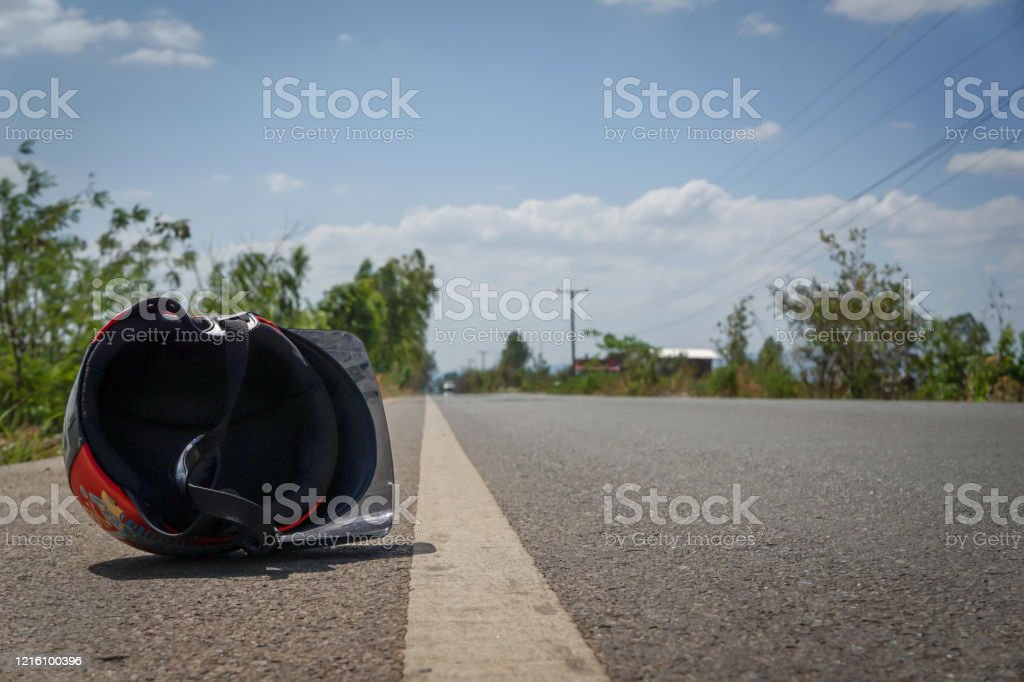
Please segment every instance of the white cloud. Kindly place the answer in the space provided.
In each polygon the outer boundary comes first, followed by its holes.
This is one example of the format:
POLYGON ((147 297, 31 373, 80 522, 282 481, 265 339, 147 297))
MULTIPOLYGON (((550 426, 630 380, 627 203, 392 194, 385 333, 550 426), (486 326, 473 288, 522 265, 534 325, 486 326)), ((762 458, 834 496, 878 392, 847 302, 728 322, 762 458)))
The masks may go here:
POLYGON ((0 56, 11 56, 34 51, 68 54, 80 51, 89 45, 108 40, 123 40, 131 35, 131 26, 123 20, 96 21, 85 18, 80 10, 62 8, 58 0, 5 0, 0 15, 0 56))
POLYGON ((634 6, 652 12, 661 12, 679 9, 692 9, 698 6, 709 4, 715 0, 599 0, 600 4, 612 6, 634 6))
POLYGON ((262 179, 272 193, 279 193, 297 189, 304 187, 305 183, 301 180, 290 176, 284 173, 275 172, 264 175, 262 179))
POLYGON ((492 204, 454 205, 410 210, 395 224, 320 224, 303 239, 313 257, 312 288, 316 291, 351 275, 364 255, 379 260, 416 248, 425 248, 443 278, 462 276, 506 289, 538 290, 540 280, 568 276, 616 283, 615 291, 602 294, 612 310, 644 298, 646 289, 680 281, 680 272, 690 273, 687 279, 719 275, 741 257, 760 254, 726 282, 732 289, 754 277, 785 274, 796 252, 818 248, 818 228, 828 231, 868 226, 893 215, 873 232, 872 243, 896 238, 885 260, 898 259, 927 265, 954 246, 960 259, 966 249, 990 248, 998 254, 997 241, 1010 239, 1024 224, 1024 199, 1009 195, 972 207, 951 210, 898 191, 848 202, 831 195, 781 199, 735 196, 705 180, 695 180, 680 186, 651 190, 625 204, 612 204, 593 196, 571 195, 549 200, 531 199, 509 207, 492 204), (780 235, 788 235, 833 208, 835 212, 815 226, 787 239, 784 248, 777 248, 780 235))
POLYGON ((211 58, 197 53, 180 51, 169 48, 160 49, 144 48, 139 48, 114 60, 114 63, 123 64, 131 64, 161 66, 178 66, 196 68, 205 68, 211 66, 215 61, 211 58))
POLYGON ((757 13, 752 13, 741 18, 738 24, 738 33, 742 35, 747 35, 766 36, 778 34, 782 31, 781 26, 767 19, 763 14, 757 13))
POLYGON ((781 125, 773 121, 767 121, 754 128, 750 129, 754 136, 754 141, 759 142, 767 141, 781 133, 783 129, 781 125))
POLYGON ((0 5, 0 56, 10 57, 30 53, 75 54, 91 46, 119 42, 140 45, 135 50, 120 58, 117 62, 202 67, 212 64, 213 60, 196 52, 203 39, 200 32, 185 22, 168 17, 136 22, 119 19, 107 20, 90 17, 81 10, 63 7, 59 0, 1 0, 0 5))
MULTIPOLYGON (((563 276, 594 291, 585 309, 594 319, 584 325, 615 333, 641 333, 641 337, 657 345, 704 346, 742 287, 750 286, 759 310, 771 310, 767 286, 777 276, 833 277, 834 270, 826 258, 806 262, 825 253, 818 237, 818 229, 845 234, 850 227, 876 226, 869 235, 870 257, 877 262, 899 263, 914 279, 915 288, 934 290, 928 309, 940 315, 972 310, 989 276, 997 277, 1011 297, 1024 295, 1024 280, 1019 273, 1024 251, 1018 236, 1024 228, 1024 199, 1010 195, 963 208, 948 208, 900 191, 865 196, 851 203, 832 195, 774 199, 735 195, 706 180, 693 180, 683 185, 653 189, 621 204, 577 193, 551 199, 530 199, 512 205, 489 204, 449 205, 411 209, 393 223, 321 223, 300 238, 312 260, 307 292, 313 300, 332 285, 349 280, 364 257, 376 263, 421 247, 444 281, 462 276, 501 292, 517 289, 529 295, 559 287, 563 276), (682 325, 647 334, 643 330, 696 312, 700 315, 682 325), (666 293, 706 284, 704 289, 674 297, 666 293), (642 303, 663 300, 628 317, 621 317, 642 303), (983 264, 991 269, 975 287, 971 283, 983 264), (834 208, 834 212, 818 224, 793 233, 834 208), (966 282, 958 294, 951 281, 966 282)), ((476 316, 465 323, 436 322, 437 328, 486 328, 563 329, 561 321, 488 322, 476 316)), ((487 345, 448 345, 430 334, 442 368, 456 367, 487 345)), ((548 360, 566 362, 568 349, 547 347, 548 360)), ((580 352, 593 351, 586 341, 580 352)))
MULTIPOLYGON (((915 245, 918 257, 932 258, 948 248, 982 244, 1005 232, 1020 230, 1024 217, 1024 200, 1017 196, 1009 195, 992 199, 982 204, 963 209, 946 209, 924 200, 914 201, 914 196, 895 191, 887 194, 877 203, 878 219, 889 215, 894 211, 907 205, 905 210, 893 219, 893 225, 888 232, 901 238, 910 237, 923 237, 930 241, 926 244, 918 240, 915 245)), ((949 251, 944 255, 962 259, 964 254, 949 251)))
POLYGON ((991 149, 983 152, 956 154, 948 162, 946 170, 950 173, 957 173, 964 172, 975 175, 990 175, 994 176, 1017 175, 1024 175, 1024 150, 996 149, 991 149))
POLYGON ((893 121, 889 123, 889 127, 894 129, 903 130, 912 130, 916 128, 916 124, 912 121, 901 120, 897 121, 893 121))
POLYGON ((826 10, 854 20, 873 23, 886 23, 903 21, 913 16, 924 7, 924 13, 976 9, 996 4, 1000 0, 831 0, 826 10))
POLYGON ((151 21, 141 22, 138 27, 144 35, 147 35, 152 42, 159 46, 168 47, 185 50, 196 49, 203 41, 202 35, 192 26, 179 20, 171 18, 161 18, 151 21))
POLYGON ((334 194, 349 194, 352 188, 350 184, 337 184, 333 189, 334 194))
POLYGON ((223 184, 231 182, 232 178, 230 175, 223 173, 216 173, 208 178, 208 184, 223 184))
POLYGON ((353 38, 350 34, 346 33, 341 33, 336 40, 340 44, 347 44, 352 42, 353 38))

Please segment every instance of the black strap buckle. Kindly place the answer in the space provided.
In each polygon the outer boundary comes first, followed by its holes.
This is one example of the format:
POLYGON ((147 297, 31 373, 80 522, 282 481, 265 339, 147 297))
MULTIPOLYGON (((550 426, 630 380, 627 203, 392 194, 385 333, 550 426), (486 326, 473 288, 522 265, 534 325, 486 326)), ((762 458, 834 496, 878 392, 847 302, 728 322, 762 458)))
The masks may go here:
POLYGON ((220 445, 226 435, 231 415, 241 389, 247 367, 249 339, 248 334, 248 319, 242 318, 220 320, 225 332, 233 337, 225 340, 226 386, 225 402, 219 422, 210 430, 193 438, 183 449, 176 463, 173 474, 177 488, 195 510, 208 517, 230 523, 237 533, 239 545, 250 555, 267 553, 277 546, 278 531, 269 520, 264 520, 263 507, 229 490, 213 489, 220 457, 220 445))

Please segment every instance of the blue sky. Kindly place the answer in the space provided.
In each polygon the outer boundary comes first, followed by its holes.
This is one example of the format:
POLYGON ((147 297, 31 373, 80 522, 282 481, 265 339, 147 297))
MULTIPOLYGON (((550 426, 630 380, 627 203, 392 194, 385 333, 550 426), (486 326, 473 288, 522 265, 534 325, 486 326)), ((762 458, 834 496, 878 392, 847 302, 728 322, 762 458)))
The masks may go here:
MULTIPOLYGON (((460 277, 529 295, 558 286, 563 277, 593 289, 584 306, 597 330, 627 333, 653 329, 643 337, 659 345, 706 347, 734 292, 763 275, 764 285, 753 288, 763 335, 774 329, 766 286, 776 276, 826 275, 825 261, 805 265, 793 257, 814 243, 816 229, 805 230, 784 247, 777 240, 834 207, 837 213, 821 226, 838 227, 859 212, 858 225, 873 224, 901 206, 905 210, 872 232, 871 256, 904 265, 935 315, 981 310, 986 288, 993 279, 1007 292, 1018 328, 1024 320, 1024 243, 1021 238, 1024 135, 996 153, 1003 140, 958 143, 904 187, 897 177, 854 205, 843 201, 969 119, 944 119, 944 77, 976 77, 1011 87, 1024 82, 1024 25, 1018 24, 958 69, 946 68, 1023 16, 1018 3, 983 0, 820 0, 799 2, 724 0, 632 0, 546 3, 353 2, 296 4, 179 2, 168 5, 14 0, 0 4, 0 88, 19 94, 59 78, 79 119, 32 120, 17 112, 0 124, 17 129, 76 126, 73 139, 37 146, 38 159, 70 189, 83 186, 90 172, 119 199, 191 220, 197 240, 225 254, 245 243, 272 243, 290 225, 313 253, 312 299, 332 283, 347 280, 365 255, 377 260, 422 247, 445 280, 460 277), (397 77, 420 118, 262 118, 262 79, 291 76, 330 91, 388 89, 397 77), (667 91, 727 89, 739 78, 761 118, 603 118, 604 78, 656 81, 667 91), (291 130, 295 126, 410 130, 410 140, 265 141, 264 126, 291 130), (762 126, 755 141, 629 139, 636 125, 658 128, 743 129, 762 126), (923 92, 836 153, 791 180, 790 174, 924 84, 923 92), (810 110, 804 107, 865 52, 899 27, 892 38, 810 110), (919 37, 921 41, 850 97, 842 97, 919 37), (969 171, 935 194, 918 200, 920 194, 965 166, 969 171), (605 140, 607 126, 628 131, 622 143, 605 140), (692 295, 669 297, 665 291, 698 288, 692 295), (835 109, 808 131, 805 126, 829 108, 835 109)), ((480 361, 479 349, 497 358, 498 343, 432 342, 442 370, 480 361)), ((442 329, 510 327, 478 318, 436 323, 442 329)), ((553 365, 568 361, 568 347, 549 344, 541 350, 553 365)), ((518 324, 537 331, 567 326, 528 318, 518 324)), ((1020 131, 1024 121, 1012 115, 993 124, 1020 131)), ((15 143, 1 140, 0 157, 13 154, 15 143)))

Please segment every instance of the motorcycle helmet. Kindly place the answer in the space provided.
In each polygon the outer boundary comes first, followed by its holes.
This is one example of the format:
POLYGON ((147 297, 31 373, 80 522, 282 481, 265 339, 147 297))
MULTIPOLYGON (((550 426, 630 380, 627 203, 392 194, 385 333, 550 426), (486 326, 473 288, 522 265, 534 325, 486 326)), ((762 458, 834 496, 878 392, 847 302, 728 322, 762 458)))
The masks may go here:
POLYGON ((384 535, 390 530, 393 514, 393 466, 382 401, 365 349, 356 337, 346 332, 286 329, 252 313, 215 317, 189 315, 174 298, 153 298, 141 302, 112 318, 89 344, 69 399, 64 424, 64 458, 71 489, 87 512, 105 531, 133 547, 158 554, 195 556, 242 550, 255 555, 279 547, 308 547, 384 535))

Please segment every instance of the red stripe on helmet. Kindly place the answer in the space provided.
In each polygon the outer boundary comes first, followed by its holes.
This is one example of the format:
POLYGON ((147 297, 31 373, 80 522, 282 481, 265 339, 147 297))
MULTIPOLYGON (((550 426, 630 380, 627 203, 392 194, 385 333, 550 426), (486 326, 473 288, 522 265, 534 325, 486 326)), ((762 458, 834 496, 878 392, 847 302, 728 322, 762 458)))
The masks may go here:
POLYGON ((93 340, 93 344, 102 339, 105 333, 118 322, 126 318, 131 312, 132 308, 126 308, 112 318, 98 331, 93 340))
POLYGON ((296 528, 305 522, 315 509, 316 510, 325 499, 324 496, 316 500, 312 507, 295 522, 291 524, 277 528, 278 532, 284 533, 296 528))
POLYGON ((102 528, 124 542, 135 545, 131 540, 135 534, 153 530, 144 520, 123 489, 110 479, 98 464, 88 444, 83 444, 74 460, 69 477, 72 490, 85 510, 102 528))
POLYGON ((254 315, 255 318, 262 323, 266 324, 280 331, 280 327, 276 324, 272 322, 267 319, 260 316, 254 315))
MULTIPOLYGON (((168 540, 152 528, 144 519, 125 491, 106 474, 98 463, 88 444, 83 444, 75 457, 69 476, 70 485, 81 505, 101 528, 123 542, 139 549, 150 551, 155 547, 168 544, 168 540)), ((194 538, 182 542, 189 545, 209 545, 230 542, 230 538, 194 538)))

